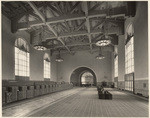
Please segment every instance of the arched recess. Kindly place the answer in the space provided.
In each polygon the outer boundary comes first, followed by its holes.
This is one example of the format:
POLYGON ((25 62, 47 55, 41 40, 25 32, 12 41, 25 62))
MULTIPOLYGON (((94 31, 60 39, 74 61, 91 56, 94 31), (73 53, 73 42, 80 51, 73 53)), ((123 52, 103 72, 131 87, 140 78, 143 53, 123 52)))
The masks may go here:
POLYGON ((132 22, 128 24, 126 28, 126 33, 125 31, 126 35, 125 33, 125 39, 127 43, 130 39, 130 38, 134 36, 134 27, 132 22))
POLYGON ((48 53, 45 53, 43 57, 44 59, 45 60, 51 61, 50 60, 50 58, 48 53))
POLYGON ((93 83, 94 81, 93 85, 96 86, 97 85, 97 81, 96 76, 93 70, 87 67, 80 67, 76 69, 72 72, 72 73, 70 77, 70 83, 71 83, 75 86, 81 86, 81 78, 83 74, 83 73, 88 72, 90 72, 93 76, 93 83))

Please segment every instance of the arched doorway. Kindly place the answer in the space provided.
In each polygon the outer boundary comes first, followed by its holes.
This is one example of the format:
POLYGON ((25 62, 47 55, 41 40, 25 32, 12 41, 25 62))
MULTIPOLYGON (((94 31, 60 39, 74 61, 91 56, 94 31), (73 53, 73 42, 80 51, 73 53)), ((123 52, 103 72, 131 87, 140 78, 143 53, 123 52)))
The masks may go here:
POLYGON ((80 67, 76 69, 72 72, 70 79, 70 82, 75 86, 83 86, 85 84, 91 84, 91 82, 93 86, 96 86, 97 85, 96 76, 94 72, 90 68, 84 67, 80 67))
POLYGON ((80 78, 81 80, 81 86, 90 86, 94 85, 94 78, 91 72, 87 71, 86 71, 82 73, 80 78))

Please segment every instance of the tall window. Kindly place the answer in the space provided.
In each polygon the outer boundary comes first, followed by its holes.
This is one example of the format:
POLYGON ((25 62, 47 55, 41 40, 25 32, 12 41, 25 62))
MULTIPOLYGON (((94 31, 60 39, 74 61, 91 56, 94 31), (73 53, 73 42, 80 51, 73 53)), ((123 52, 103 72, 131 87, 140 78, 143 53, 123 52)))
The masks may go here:
POLYGON ((132 36, 125 46, 125 73, 128 74, 134 72, 134 37, 132 36))
POLYGON ((127 36, 125 48, 125 74, 133 73, 134 71, 134 33, 132 24, 130 24, 127 30, 127 36))
POLYGON ((50 69, 51 71, 50 66, 50 61, 49 56, 50 55, 46 54, 44 56, 44 78, 45 78, 49 79, 50 77, 50 69))
POLYGON ((132 24, 128 27, 127 32, 127 36, 125 48, 125 89, 129 91, 133 91, 134 77, 134 32, 132 24))
POLYGON ((118 77, 118 55, 117 55, 114 60, 114 77, 118 77))
POLYGON ((18 38, 17 40, 16 38, 15 47, 15 76, 20 76, 29 77, 29 59, 30 57, 29 52, 29 48, 26 41, 20 38, 18 38))

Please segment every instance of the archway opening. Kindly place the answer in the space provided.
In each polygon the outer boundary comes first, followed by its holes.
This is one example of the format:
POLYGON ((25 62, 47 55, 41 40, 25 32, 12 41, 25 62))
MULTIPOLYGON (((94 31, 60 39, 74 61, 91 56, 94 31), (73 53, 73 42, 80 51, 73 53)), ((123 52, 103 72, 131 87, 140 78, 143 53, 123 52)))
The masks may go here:
POLYGON ((75 86, 92 86, 90 85, 95 86, 97 85, 96 76, 94 72, 90 68, 84 67, 80 67, 76 69, 72 72, 70 79, 70 82, 75 86))
POLYGON ((92 74, 93 73, 91 73, 87 71, 85 72, 81 75, 81 86, 92 86, 94 83, 93 77, 94 78, 92 74))

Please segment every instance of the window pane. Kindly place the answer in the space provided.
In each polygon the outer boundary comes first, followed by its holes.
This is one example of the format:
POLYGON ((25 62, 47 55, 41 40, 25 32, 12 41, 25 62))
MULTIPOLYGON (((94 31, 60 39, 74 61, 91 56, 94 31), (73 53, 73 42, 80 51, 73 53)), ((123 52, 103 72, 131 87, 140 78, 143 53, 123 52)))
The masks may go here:
POLYGON ((116 56, 114 60, 114 76, 117 77, 118 75, 118 56, 116 56))
POLYGON ((19 75, 19 70, 17 69, 15 69, 15 75, 19 75))
POLYGON ((134 46, 133 41, 134 37, 132 37, 126 45, 125 48, 125 73, 128 74, 134 72, 134 49, 133 44, 134 46))
POLYGON ((132 91, 133 91, 133 75, 131 74, 127 76, 125 80, 125 90, 132 91))
POLYGON ((22 76, 29 76, 29 53, 28 53, 25 51, 20 50, 19 48, 15 47, 15 75, 22 76))
POLYGON ((44 61, 44 78, 50 78, 50 62, 49 62, 45 60, 44 61))

